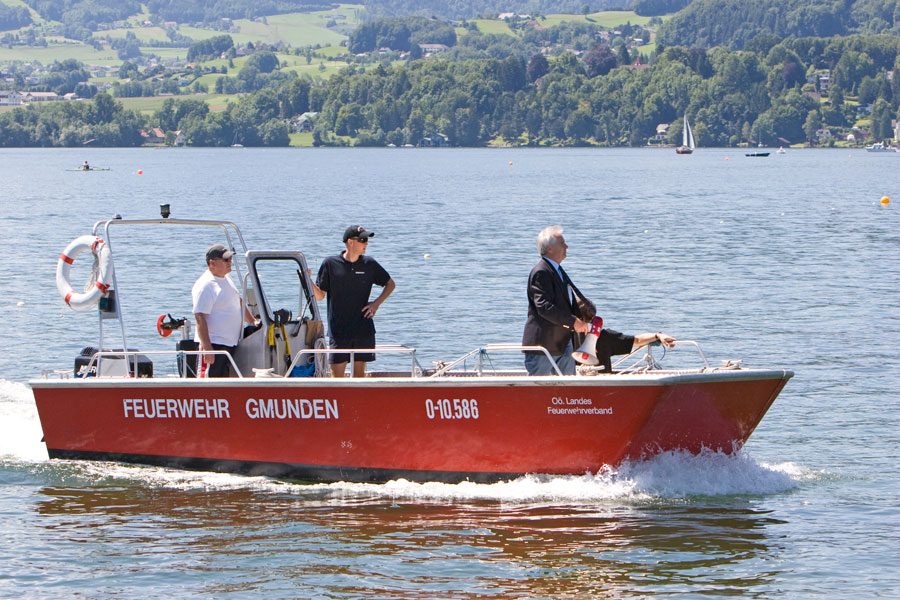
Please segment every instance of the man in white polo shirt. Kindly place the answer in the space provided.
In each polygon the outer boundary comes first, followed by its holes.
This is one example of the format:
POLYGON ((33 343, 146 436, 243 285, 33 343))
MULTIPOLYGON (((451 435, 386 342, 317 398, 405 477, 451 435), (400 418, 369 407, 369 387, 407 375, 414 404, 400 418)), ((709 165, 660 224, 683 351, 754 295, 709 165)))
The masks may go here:
MULTIPOLYGON (((195 338, 201 351, 224 350, 233 354, 241 336, 243 320, 250 324, 257 325, 257 320, 242 303, 241 297, 232 279, 228 276, 232 269, 233 250, 228 250, 223 244, 215 244, 206 251, 206 260, 208 268, 197 280, 192 288, 193 310, 196 326, 195 338)), ((198 377, 229 377, 229 361, 225 355, 203 354, 198 357, 198 377)))

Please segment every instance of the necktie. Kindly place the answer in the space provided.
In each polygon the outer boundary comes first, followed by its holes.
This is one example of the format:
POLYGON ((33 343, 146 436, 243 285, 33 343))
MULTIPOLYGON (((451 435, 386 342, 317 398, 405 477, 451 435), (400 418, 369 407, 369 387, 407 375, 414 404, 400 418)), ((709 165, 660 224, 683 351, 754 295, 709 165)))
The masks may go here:
POLYGON ((560 264, 558 268, 558 272, 567 289, 569 302, 574 305, 573 291, 571 286, 571 282, 568 276, 560 264))

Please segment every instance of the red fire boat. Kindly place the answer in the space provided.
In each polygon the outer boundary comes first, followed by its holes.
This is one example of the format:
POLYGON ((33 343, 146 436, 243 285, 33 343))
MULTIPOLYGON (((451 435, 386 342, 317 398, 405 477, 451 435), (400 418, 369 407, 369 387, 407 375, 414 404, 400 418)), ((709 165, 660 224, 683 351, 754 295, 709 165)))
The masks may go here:
POLYGON ((668 450, 735 452, 745 443, 793 373, 785 370, 746 369, 737 360, 711 367, 695 342, 678 343, 699 352, 698 368, 666 370, 647 347, 617 363, 611 373, 581 366, 575 376, 528 377, 524 371, 494 369, 492 355, 521 356, 522 345, 489 343, 455 360, 425 369, 418 364, 415 348, 379 345, 375 353, 400 355, 409 368, 369 372, 362 378, 330 378, 318 307, 312 294, 305 257, 299 252, 248 251, 237 227, 229 222, 167 219, 117 220, 96 223, 90 238, 77 240, 66 250, 90 251, 97 259, 97 290, 73 295, 66 287, 68 270, 61 267, 57 282, 70 301, 99 313, 100 342, 75 359, 75 369, 50 371, 31 383, 50 458, 112 461, 268 476, 303 481, 381 482, 401 478, 414 481, 491 482, 530 474, 585 474, 625 460, 640 460, 668 450), (113 262, 110 229, 149 225, 221 228, 227 247, 237 249, 235 267, 240 293, 263 327, 246 333, 230 361, 233 378, 196 378, 192 367, 199 353, 190 337, 190 319, 159 318, 159 333, 182 332, 171 351, 129 351, 113 262), (272 269, 289 272, 299 316, 274 306, 272 269), (104 324, 116 324, 117 347, 104 344, 104 324))

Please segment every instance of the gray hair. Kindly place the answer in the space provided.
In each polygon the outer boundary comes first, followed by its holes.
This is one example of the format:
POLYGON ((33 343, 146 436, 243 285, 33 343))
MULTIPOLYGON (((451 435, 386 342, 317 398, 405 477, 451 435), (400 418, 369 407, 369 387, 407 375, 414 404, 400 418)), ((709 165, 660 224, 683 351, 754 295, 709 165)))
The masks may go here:
POLYGON ((543 257, 555 241, 555 237, 561 235, 563 231, 562 227, 558 225, 554 225, 546 228, 540 232, 537 238, 537 249, 540 255, 543 257))

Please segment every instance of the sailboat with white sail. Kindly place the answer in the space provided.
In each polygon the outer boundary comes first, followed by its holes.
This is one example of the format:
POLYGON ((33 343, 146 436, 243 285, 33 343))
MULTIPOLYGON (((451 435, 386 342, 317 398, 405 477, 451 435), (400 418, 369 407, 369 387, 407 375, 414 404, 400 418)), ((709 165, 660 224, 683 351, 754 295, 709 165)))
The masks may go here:
POLYGON ((695 148, 695 143, 693 134, 688 120, 685 113, 683 124, 683 138, 682 145, 676 148, 676 154, 691 154, 695 148))

